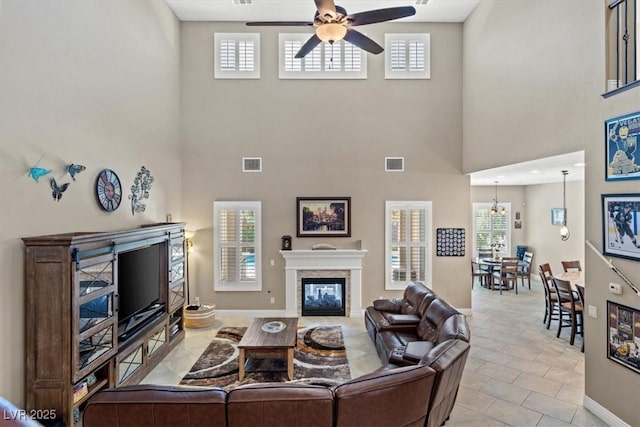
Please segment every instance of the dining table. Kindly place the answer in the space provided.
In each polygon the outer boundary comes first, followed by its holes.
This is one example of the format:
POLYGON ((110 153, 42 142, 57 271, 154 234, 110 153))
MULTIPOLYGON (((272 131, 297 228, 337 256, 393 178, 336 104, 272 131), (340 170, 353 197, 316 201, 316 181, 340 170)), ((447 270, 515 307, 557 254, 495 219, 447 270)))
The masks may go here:
POLYGON ((562 280, 569 281, 571 285, 573 291, 577 291, 577 285, 584 287, 584 276, 582 271, 571 271, 569 272, 564 272, 556 276, 557 278, 562 280))
MULTIPOLYGON (((482 257, 474 257, 472 261, 473 263, 485 268, 488 271, 489 275, 493 275, 494 272, 499 272, 502 264, 502 258, 494 259, 496 258, 482 257)), ((518 260, 518 267, 521 267, 525 263, 521 260, 518 260)), ((484 283, 482 286, 487 287, 484 283)))

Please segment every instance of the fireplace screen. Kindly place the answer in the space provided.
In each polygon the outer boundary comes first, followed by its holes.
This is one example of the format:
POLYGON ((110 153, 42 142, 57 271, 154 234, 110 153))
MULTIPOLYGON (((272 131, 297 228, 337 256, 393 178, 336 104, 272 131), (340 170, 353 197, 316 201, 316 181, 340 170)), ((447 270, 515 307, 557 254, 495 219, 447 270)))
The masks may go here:
POLYGON ((302 278, 302 316, 345 316, 345 278, 302 278))

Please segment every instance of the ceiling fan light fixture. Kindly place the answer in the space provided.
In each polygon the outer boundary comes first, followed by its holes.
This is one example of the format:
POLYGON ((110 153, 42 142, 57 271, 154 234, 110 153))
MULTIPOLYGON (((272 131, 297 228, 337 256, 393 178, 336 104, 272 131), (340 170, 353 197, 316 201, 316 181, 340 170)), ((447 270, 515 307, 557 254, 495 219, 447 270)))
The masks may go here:
POLYGON ((341 40, 346 36, 347 30, 345 26, 341 24, 335 23, 326 23, 317 27, 316 34, 321 41, 332 43, 341 40))

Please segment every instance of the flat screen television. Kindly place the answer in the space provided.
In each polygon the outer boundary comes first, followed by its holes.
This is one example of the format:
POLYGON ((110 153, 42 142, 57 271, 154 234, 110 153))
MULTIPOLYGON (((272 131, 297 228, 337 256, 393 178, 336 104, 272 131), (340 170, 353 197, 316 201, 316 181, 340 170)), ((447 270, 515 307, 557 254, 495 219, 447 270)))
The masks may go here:
POLYGON ((160 277, 162 269, 161 258, 161 243, 118 254, 118 286, 119 302, 118 317, 121 333, 125 333, 135 328, 149 318, 162 307, 159 303, 160 295, 160 277))

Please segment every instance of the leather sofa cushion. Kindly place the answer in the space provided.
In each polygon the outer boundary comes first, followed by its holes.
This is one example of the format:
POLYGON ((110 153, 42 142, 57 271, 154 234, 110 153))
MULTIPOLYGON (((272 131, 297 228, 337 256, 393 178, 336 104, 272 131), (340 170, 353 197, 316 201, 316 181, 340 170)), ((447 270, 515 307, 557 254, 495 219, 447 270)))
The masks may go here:
POLYGON ((413 314, 388 314, 386 317, 388 321, 391 325, 410 325, 415 326, 419 323, 420 319, 417 315, 413 314))
POLYGON ((151 385, 133 385, 102 391, 90 399, 83 414, 84 424, 94 427, 102 427, 179 426, 224 426, 226 422, 226 415, 225 406, 227 394, 224 390, 200 387, 163 386, 151 385))
POLYGON ((336 418, 335 423, 336 427, 349 426, 379 425, 384 426, 410 426, 414 427, 423 426, 426 419, 434 378, 434 371, 426 366, 413 365, 413 366, 390 369, 382 369, 342 384, 334 388, 336 418))
POLYGON ((322 427, 329 427, 333 425, 333 394, 331 389, 321 386, 288 384, 284 383, 263 383, 238 387, 229 392, 227 405, 228 427, 293 426, 322 427))
POLYGON ((440 326, 438 329, 438 333, 437 342, 440 343, 450 339, 460 339, 467 342, 470 342, 470 332, 468 324, 464 315, 462 314, 454 314, 446 319, 440 326))
POLYGON ((432 350, 435 346, 434 342, 427 341, 414 341, 408 343, 405 348, 403 355, 403 359, 416 363, 420 362, 423 357, 432 350))
POLYGON ((396 298, 394 299, 381 299, 373 301, 373 306, 376 310, 384 312, 395 313, 400 313, 401 307, 403 303, 403 299, 396 298))
POLYGON ((403 297, 403 302, 400 313, 405 314, 419 314, 419 308, 423 301, 423 299, 429 295, 433 292, 421 283, 417 282, 410 282, 405 289, 403 297))

